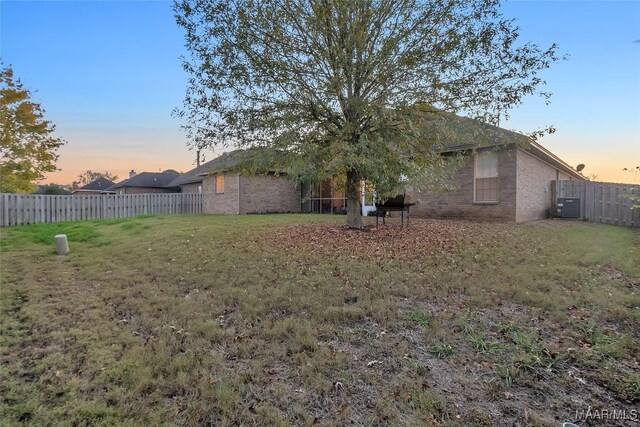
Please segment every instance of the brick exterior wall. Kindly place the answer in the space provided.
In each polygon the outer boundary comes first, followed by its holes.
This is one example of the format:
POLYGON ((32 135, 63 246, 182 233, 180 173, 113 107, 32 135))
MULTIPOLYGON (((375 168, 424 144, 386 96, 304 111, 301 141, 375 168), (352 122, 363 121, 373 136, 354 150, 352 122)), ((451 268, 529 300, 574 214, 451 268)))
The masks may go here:
POLYGON ((181 192, 184 193, 199 193, 199 188, 202 188, 203 184, 202 180, 201 182, 192 183, 186 184, 181 185, 181 192))
POLYGON ((288 212, 301 212, 301 193, 299 188, 284 177, 275 175, 259 175, 257 176, 241 177, 240 184, 240 213, 244 214, 249 213, 288 212))
MULTIPOLYGON (((474 158, 471 154, 457 173, 453 182, 458 190, 432 195, 425 191, 408 192, 413 202, 418 202, 411 209, 411 215, 415 217, 460 218, 493 220, 526 221, 545 218, 547 209, 552 206, 551 181, 570 179, 567 174, 544 162, 526 151, 514 146, 507 146, 498 150, 498 203, 474 203, 474 158)), ((238 214, 276 212, 301 212, 301 193, 298 187, 283 177, 274 175, 242 176, 237 175, 225 175, 224 194, 215 194, 215 175, 204 177, 202 184, 203 204, 203 212, 215 214, 238 214)), ((183 192, 197 192, 200 183, 182 185, 183 192)), ((138 193, 152 192, 147 189, 127 188, 127 190, 143 190, 138 193)))
POLYGON ((176 193, 180 191, 178 190, 168 189, 164 188, 144 187, 123 187, 115 190, 117 194, 138 194, 161 193, 176 193))
POLYGON ((301 206, 300 189, 283 177, 272 175, 264 175, 247 177, 236 175, 225 175, 225 188, 223 194, 215 194, 215 175, 205 176, 202 183, 203 205, 203 212, 213 214, 242 214, 276 212, 301 212, 301 206))
POLYGON ((238 175, 232 175, 224 174, 225 181, 224 192, 220 194, 216 194, 216 183, 215 179, 216 175, 209 175, 204 177, 202 185, 203 203, 203 213, 216 214, 239 214, 238 196, 241 177, 238 175))
POLYGON ((546 217, 546 211, 553 206, 552 196, 551 181, 556 180, 568 180, 570 177, 556 168, 546 163, 524 150, 518 148, 517 153, 517 190, 516 213, 516 221, 527 221, 531 220, 542 219, 546 217))
POLYGON ((413 202, 419 203, 411 208, 411 216, 420 217, 445 218, 462 218, 496 220, 507 220, 514 221, 516 217, 516 188, 517 174, 516 170, 517 156, 515 146, 503 147, 498 152, 498 202, 489 204, 474 202, 474 158, 470 154, 461 169, 457 171, 453 184, 457 185, 457 191, 443 192, 437 195, 431 195, 424 191, 408 192, 413 202))

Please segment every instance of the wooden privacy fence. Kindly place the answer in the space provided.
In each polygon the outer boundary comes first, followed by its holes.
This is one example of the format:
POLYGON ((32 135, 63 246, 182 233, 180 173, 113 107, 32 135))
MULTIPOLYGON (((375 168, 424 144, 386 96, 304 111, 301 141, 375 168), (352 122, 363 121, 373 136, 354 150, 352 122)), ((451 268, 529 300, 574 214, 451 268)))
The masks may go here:
POLYGON ((134 217, 142 215, 161 214, 197 214, 202 213, 202 195, 194 193, 159 193, 157 194, 94 195, 41 195, 19 194, 0 194, 0 225, 4 227, 40 223, 134 217))
POLYGON ((633 203, 625 195, 640 196, 640 185, 568 180, 554 181, 554 205, 558 198, 580 198, 580 207, 581 217, 587 221, 635 227, 640 227, 640 208, 632 209, 633 203))

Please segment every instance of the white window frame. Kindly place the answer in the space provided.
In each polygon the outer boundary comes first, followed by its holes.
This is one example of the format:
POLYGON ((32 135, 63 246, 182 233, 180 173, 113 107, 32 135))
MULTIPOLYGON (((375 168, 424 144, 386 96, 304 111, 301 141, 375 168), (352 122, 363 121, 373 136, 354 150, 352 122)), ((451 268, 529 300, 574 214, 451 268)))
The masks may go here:
POLYGON ((474 155, 473 187, 474 191, 474 204, 495 204, 499 203, 499 156, 497 151, 491 150, 478 152, 474 155), (496 200, 486 200, 478 201, 477 194, 477 179, 478 163, 480 155, 484 155, 485 154, 492 154, 496 156, 496 173, 495 177, 481 177, 484 178, 497 178, 498 187, 496 193, 496 200))

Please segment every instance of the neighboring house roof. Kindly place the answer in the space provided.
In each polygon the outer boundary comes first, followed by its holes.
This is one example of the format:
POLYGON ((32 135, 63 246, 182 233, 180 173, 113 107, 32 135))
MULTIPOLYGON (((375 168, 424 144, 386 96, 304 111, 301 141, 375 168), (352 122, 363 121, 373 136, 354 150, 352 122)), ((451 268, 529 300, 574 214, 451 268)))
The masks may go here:
POLYGON ((176 186, 171 184, 179 174, 175 171, 169 169, 168 171, 156 173, 148 172, 142 172, 128 179, 124 180, 105 189, 105 191, 113 191, 119 188, 128 187, 160 188, 171 188, 176 186))
POLYGON ((104 177, 100 177, 87 184, 73 191, 74 193, 76 192, 93 191, 91 192, 99 191, 103 191, 115 184, 114 182, 104 177))

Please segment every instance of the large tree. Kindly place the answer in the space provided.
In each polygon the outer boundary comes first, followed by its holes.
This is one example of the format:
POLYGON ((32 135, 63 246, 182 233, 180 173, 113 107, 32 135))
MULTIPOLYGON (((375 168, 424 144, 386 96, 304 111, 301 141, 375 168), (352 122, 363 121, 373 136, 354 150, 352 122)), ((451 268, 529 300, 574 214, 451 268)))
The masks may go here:
POLYGON ((177 0, 174 5, 178 24, 186 30, 186 44, 190 55, 184 59, 184 67, 191 75, 181 116, 198 138, 216 145, 265 146, 281 150, 280 164, 304 179, 312 180, 335 176, 346 176, 347 226, 361 228, 359 185, 362 179, 371 182, 380 194, 390 194, 399 188, 399 178, 424 184, 438 179, 451 163, 436 154, 438 145, 447 141, 447 113, 459 113, 493 123, 529 94, 550 95, 539 89, 544 82, 538 74, 557 59, 555 44, 543 50, 533 43, 519 43, 517 26, 501 14, 496 0, 177 0))
POLYGON ((29 193, 35 190, 35 182, 44 178, 46 173, 56 171, 57 151, 64 143, 62 139, 54 136, 55 126, 49 121, 44 119, 44 111, 40 105, 31 100, 32 96, 31 92, 24 88, 20 80, 14 78, 12 67, 3 67, 0 62, 0 192, 21 193, 29 193))

